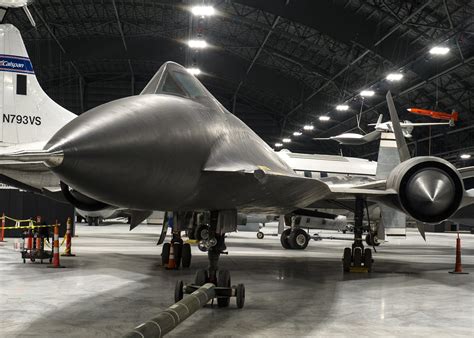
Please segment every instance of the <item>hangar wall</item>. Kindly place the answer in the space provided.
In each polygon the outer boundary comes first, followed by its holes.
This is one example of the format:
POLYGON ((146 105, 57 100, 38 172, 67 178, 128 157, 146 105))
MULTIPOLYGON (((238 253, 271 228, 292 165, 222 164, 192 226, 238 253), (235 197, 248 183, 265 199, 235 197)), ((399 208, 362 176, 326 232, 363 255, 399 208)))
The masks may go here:
MULTIPOLYGON (((27 219, 35 217, 38 215, 42 216, 42 220, 47 224, 53 224, 57 219, 60 224, 60 237, 64 236, 66 228, 66 222, 68 217, 74 220, 74 209, 71 205, 59 202, 37 194, 16 189, 8 188, 6 189, 0 189, 0 214, 4 212, 6 216, 17 219, 27 219)), ((5 237, 21 237, 22 230, 5 230, 5 237)), ((7 221, 6 226, 12 226, 14 225, 12 221, 7 221)))

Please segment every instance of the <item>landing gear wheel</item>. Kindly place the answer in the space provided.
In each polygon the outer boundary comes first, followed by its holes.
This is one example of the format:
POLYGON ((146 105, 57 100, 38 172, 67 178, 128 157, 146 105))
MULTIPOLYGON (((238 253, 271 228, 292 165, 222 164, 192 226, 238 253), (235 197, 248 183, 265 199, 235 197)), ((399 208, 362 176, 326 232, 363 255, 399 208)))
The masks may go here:
MULTIPOLYGON (((220 270, 218 271, 217 282, 217 287, 231 287, 231 283, 230 274, 228 270, 220 270)), ((230 302, 230 297, 221 297, 217 298, 218 307, 222 308, 223 307, 228 307, 230 302)))
POLYGON ((343 258, 343 271, 346 272, 350 272, 351 261, 352 257, 352 252, 351 248, 347 247, 344 249, 343 258))
POLYGON ((291 249, 290 245, 288 241, 288 236, 290 235, 291 231, 291 229, 287 229, 283 231, 280 237, 281 244, 283 248, 287 249, 291 249))
POLYGON ((186 230, 186 234, 190 240, 194 240, 196 239, 195 236, 195 229, 194 228, 186 230))
POLYGON ((257 233, 257 238, 259 239, 263 239, 264 237, 264 233, 260 231, 258 232, 257 233))
POLYGON ((380 245, 380 241, 379 243, 377 236, 369 233, 369 234, 366 235, 365 239, 366 243, 370 246, 378 246, 380 245))
POLYGON ((209 226, 205 224, 201 224, 197 226, 194 236, 196 240, 200 241, 209 239, 209 226))
POLYGON ((189 243, 185 243, 182 247, 182 264, 183 268, 189 268, 191 264, 191 260, 192 256, 191 251, 191 247, 189 243))
POLYGON ((372 270, 372 251, 370 248, 366 248, 364 251, 364 265, 367 269, 368 272, 371 272, 372 270))
POLYGON ((181 264, 182 256, 182 244, 178 243, 173 243, 174 254, 176 265, 176 269, 180 269, 179 268, 181 264))
POLYGON ((184 284, 182 280, 178 280, 175 285, 175 292, 174 297, 175 303, 178 302, 183 299, 184 295, 183 294, 183 288, 184 284))
POLYGON ((203 269, 196 271, 194 284, 198 286, 201 286, 205 284, 209 280, 208 271, 203 269))
POLYGON ((245 288, 243 284, 238 284, 236 288, 236 302, 237 306, 239 309, 243 308, 245 301, 245 288))
POLYGON ((299 229, 294 229, 291 233, 288 238, 288 242, 291 248, 293 249, 304 250, 308 245, 309 241, 309 237, 307 233, 302 229, 297 228, 299 229))
POLYGON ((361 267, 362 265, 362 249, 360 247, 356 247, 354 250, 354 258, 353 256, 354 263, 354 267, 361 267))
POLYGON ((162 247, 162 255, 161 253, 162 259, 162 265, 164 266, 168 264, 170 252, 170 243, 164 243, 162 247))
POLYGON ((87 222, 89 226, 92 226, 93 224, 93 219, 91 217, 87 217, 87 222))

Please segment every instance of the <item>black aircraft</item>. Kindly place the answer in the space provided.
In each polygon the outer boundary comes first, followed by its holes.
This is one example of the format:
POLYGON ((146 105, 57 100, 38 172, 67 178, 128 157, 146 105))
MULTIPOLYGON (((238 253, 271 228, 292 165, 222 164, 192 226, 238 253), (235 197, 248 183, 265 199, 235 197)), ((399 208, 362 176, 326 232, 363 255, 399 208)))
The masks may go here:
POLYGON ((92 210, 107 205, 135 210, 132 222, 136 226, 154 210, 168 210, 178 214, 178 223, 185 223, 188 212, 204 211, 210 213, 210 235, 207 245, 210 263, 205 279, 215 281, 219 255, 225 250, 224 233, 236 230, 238 213, 298 214, 300 209, 307 208, 322 200, 355 197, 355 237, 353 247, 345 249, 343 259, 346 272, 351 265, 372 267, 371 249, 362 245, 362 224, 366 199, 380 202, 405 213, 421 223, 436 223, 450 218, 459 208, 472 203, 473 197, 465 191, 461 173, 446 160, 435 157, 422 157, 410 158, 391 95, 387 93, 387 100, 402 163, 391 172, 387 179, 362 185, 339 188, 331 187, 317 179, 298 176, 276 154, 267 144, 246 125, 222 106, 197 79, 176 63, 166 62, 139 95, 119 99, 94 108, 73 120, 56 133, 41 151, 17 151, 1 155, 0 159, 26 162, 42 161, 59 177, 64 195, 72 204, 81 209, 92 210))

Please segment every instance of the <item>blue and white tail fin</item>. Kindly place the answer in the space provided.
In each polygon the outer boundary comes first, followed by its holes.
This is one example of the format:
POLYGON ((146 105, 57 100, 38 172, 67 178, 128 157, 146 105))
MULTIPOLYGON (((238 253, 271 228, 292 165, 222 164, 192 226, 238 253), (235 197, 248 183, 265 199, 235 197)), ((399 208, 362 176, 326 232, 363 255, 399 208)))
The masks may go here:
POLYGON ((0 24, 0 111, 1 115, 0 142, 1 147, 20 144, 42 142, 49 140, 55 133, 67 123, 76 117, 76 115, 57 104, 44 92, 38 82, 19 31, 15 26, 8 24, 0 24))

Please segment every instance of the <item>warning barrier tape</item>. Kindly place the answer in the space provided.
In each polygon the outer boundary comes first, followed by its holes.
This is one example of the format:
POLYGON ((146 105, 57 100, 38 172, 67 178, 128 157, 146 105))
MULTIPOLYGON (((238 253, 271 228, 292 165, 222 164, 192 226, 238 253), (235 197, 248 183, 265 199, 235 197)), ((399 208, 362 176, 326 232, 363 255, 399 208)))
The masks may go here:
MULTIPOLYGON (((61 246, 59 247, 63 246, 64 243, 66 239, 66 236, 65 236, 59 246, 61 246)), ((50 248, 51 248, 50 244, 46 241, 44 243, 50 248)))
POLYGON ((56 224, 58 225, 36 225, 20 226, 4 227, 3 229, 7 230, 20 229, 29 229, 42 228, 49 227, 60 226, 60 224, 56 224))

